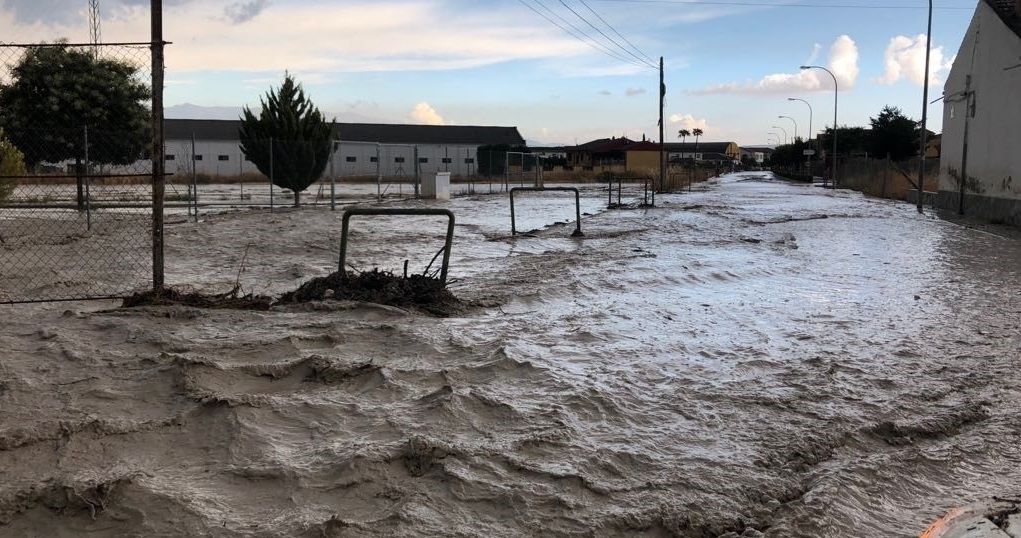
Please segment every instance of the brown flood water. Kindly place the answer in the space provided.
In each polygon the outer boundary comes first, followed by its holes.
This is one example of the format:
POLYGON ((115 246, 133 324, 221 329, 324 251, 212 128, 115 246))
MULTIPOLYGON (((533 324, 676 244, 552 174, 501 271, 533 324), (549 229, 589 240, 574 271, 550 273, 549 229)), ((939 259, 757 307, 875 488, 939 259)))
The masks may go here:
MULTIPOLYGON (((261 312, 203 311, 186 308, 117 309, 111 302, 0 308, 0 476, 0 536, 84 536, 650 536, 756 536, 916 536, 947 508, 994 495, 1021 493, 1021 372, 1021 241, 919 215, 911 206, 746 174, 727 176, 698 193, 660 196, 655 210, 603 211, 605 192, 588 186, 583 199, 585 238, 568 239, 571 208, 548 198, 522 198, 519 227, 540 229, 531 237, 510 239, 506 196, 462 197, 448 203, 459 217, 451 273, 458 296, 488 304, 451 319, 345 302, 261 312)), ((260 292, 278 293, 335 268, 340 212, 312 210, 221 214, 167 228, 170 280, 221 289, 232 285, 245 247, 252 245, 240 281, 260 292)), ((411 227, 391 220, 357 221, 352 239, 353 262, 397 268, 405 257, 421 267, 437 250, 444 223, 424 219, 411 227)))

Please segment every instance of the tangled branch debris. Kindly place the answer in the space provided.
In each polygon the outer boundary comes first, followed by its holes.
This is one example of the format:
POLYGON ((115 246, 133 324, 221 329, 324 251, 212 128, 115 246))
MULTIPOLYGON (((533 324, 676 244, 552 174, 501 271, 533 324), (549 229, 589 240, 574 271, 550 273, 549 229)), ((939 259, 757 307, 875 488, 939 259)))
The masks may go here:
POLYGON ((183 305, 201 308, 235 309, 256 310, 268 310, 273 304, 273 299, 267 296, 257 295, 253 293, 243 294, 240 285, 236 285, 233 289, 225 293, 219 294, 205 294, 198 292, 166 287, 159 290, 149 290, 137 293, 124 299, 122 307, 183 305))
POLYGON ((417 308, 438 316, 448 316, 463 311, 467 305, 451 293, 440 279, 423 275, 404 276, 377 269, 365 272, 356 272, 345 274, 338 272, 308 281, 295 290, 284 294, 276 299, 265 295, 242 294, 240 285, 236 285, 231 291, 221 294, 209 294, 172 288, 137 293, 125 299, 123 307, 180 305, 201 308, 268 310, 273 306, 327 300, 344 300, 373 303, 405 308, 417 308))
POLYGON ((450 292, 440 279, 422 275, 401 276, 387 271, 382 271, 377 268, 370 271, 347 274, 336 272, 330 275, 310 280, 294 291, 281 296, 277 304, 296 303, 329 299, 368 302, 406 308, 410 307, 419 308, 437 315, 450 315, 464 309, 464 303, 450 292))

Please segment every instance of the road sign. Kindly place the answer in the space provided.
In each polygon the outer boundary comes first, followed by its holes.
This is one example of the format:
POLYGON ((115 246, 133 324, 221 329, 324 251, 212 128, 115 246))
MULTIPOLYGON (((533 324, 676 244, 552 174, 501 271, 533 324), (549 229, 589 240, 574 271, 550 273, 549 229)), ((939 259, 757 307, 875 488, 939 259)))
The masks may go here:
POLYGON ((806 156, 812 156, 816 154, 815 150, 809 149, 805 149, 807 150, 803 150, 803 155, 806 156))

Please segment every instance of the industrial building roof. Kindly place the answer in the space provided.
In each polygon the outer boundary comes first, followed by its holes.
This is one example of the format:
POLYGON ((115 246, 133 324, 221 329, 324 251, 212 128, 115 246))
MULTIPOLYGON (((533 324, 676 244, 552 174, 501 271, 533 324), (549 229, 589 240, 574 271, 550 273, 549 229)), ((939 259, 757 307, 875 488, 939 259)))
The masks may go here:
MULTIPOLYGON (((397 124, 338 123, 334 127, 334 137, 338 140, 395 144, 480 145, 523 145, 525 142, 516 127, 478 126, 445 126, 397 124)), ((239 139, 238 134, 241 124, 240 120, 165 119, 165 139, 184 139, 215 140, 234 141, 239 139)))

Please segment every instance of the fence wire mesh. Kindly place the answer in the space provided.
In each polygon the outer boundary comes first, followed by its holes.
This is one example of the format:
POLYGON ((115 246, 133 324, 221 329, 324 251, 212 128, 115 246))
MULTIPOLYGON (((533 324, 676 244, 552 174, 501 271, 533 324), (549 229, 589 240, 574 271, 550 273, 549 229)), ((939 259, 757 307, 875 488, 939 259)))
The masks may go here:
POLYGON ((151 52, 147 44, 86 46, 58 43, 33 45, 0 45, 0 303, 87 299, 122 296, 151 285, 152 272, 151 52))

